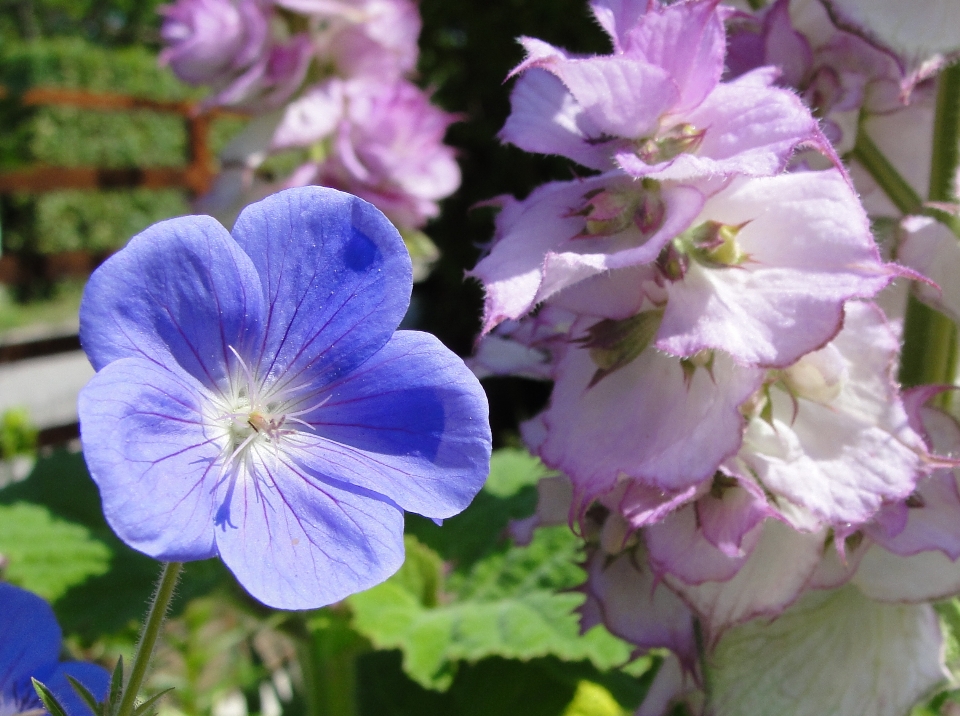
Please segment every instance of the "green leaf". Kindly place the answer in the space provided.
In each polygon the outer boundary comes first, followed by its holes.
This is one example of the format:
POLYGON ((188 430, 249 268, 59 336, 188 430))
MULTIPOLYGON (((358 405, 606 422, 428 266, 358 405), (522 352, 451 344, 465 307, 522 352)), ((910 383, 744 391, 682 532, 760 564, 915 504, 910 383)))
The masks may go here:
POLYGON ((66 716, 65 711, 57 699, 46 686, 36 679, 31 677, 31 680, 36 692, 51 716, 66 716))
POLYGON ((33 456, 36 452, 38 430, 31 420, 28 411, 23 408, 16 408, 5 411, 0 418, 0 458, 9 459, 21 455, 33 456))
POLYGON ((454 569, 459 572, 467 572, 476 561, 504 547, 503 533, 510 521, 528 516, 533 513, 537 501, 536 482, 549 472, 537 458, 520 449, 506 448, 494 452, 491 461, 491 472, 483 489, 463 513, 444 521, 442 527, 415 515, 407 515, 407 531, 440 555, 443 559, 453 563, 454 569))
MULTIPOLYGON (((124 545, 113 533, 104 519, 97 489, 86 470, 81 454, 58 450, 49 456, 41 457, 28 479, 0 489, 0 510, 27 504, 49 511, 54 520, 68 522, 88 530, 91 537, 106 547, 112 555, 107 570, 72 586, 52 604, 64 633, 79 635, 86 643, 107 634, 128 634, 133 638, 147 602, 154 591, 158 562, 124 545)), ((225 584, 236 590, 235 582, 218 558, 190 563, 180 584, 172 613, 177 614, 190 599, 225 584)), ((0 524, 0 534, 6 525, 0 524)), ((6 552, 0 544, 0 553, 6 552)))
POLYGON ((123 658, 122 654, 118 659, 115 667, 111 675, 110 685, 107 699, 108 713, 114 714, 119 706, 122 696, 123 691, 124 673, 123 658))
POLYGON ((533 456, 525 450, 517 448, 503 448, 494 452, 491 458, 490 473, 483 489, 490 494, 500 498, 509 498, 518 494, 524 487, 535 486, 539 480, 550 472, 537 457, 533 456))
POLYGON ((580 558, 579 541, 566 527, 539 530, 528 547, 513 547, 477 562, 469 574, 449 580, 456 593, 442 595, 437 606, 428 608, 402 575, 348 599, 354 613, 354 627, 380 649, 401 648, 406 674, 426 688, 445 690, 452 683, 458 661, 474 662, 493 656, 525 660, 552 655, 566 661, 588 660, 601 670, 627 662, 631 649, 599 626, 581 637, 576 609, 584 602, 581 593, 556 593, 582 583, 584 575, 575 562, 580 558))
POLYGON ((87 687, 68 674, 66 677, 71 686, 75 691, 87 705, 94 714, 102 714, 102 709, 96 698, 87 687))
POLYGON ((134 716, 148 716, 150 713, 150 709, 154 707, 161 697, 174 690, 174 687, 169 687, 156 694, 137 706, 134 711, 134 716))
POLYGON ((0 553, 6 557, 8 564, 5 575, 8 580, 51 601, 55 601, 71 587, 82 583, 91 577, 108 572, 111 553, 106 545, 93 537, 88 529, 80 525, 53 517, 45 507, 21 503, 8 506, 0 506, 0 553))

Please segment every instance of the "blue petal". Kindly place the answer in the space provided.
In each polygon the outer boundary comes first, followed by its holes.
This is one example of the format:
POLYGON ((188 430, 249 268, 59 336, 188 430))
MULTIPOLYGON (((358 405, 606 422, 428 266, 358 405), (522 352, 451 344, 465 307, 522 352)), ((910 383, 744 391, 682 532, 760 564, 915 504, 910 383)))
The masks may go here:
POLYGON ((265 311, 259 280, 253 264, 223 227, 211 217, 193 216, 162 221, 139 234, 95 272, 86 287, 80 311, 81 342, 96 370, 121 357, 140 356, 165 365, 175 361, 206 386, 220 385, 233 358, 230 345, 244 356, 252 345, 257 344, 265 311))
POLYGON ((70 676, 82 684, 100 701, 106 698, 109 686, 110 676, 106 670, 98 665, 79 662, 67 662, 59 665, 49 678, 41 679, 57 698, 68 716, 93 716, 93 713, 65 677, 70 676))
POLYGON ((264 451, 255 459, 252 474, 238 476, 229 491, 229 511, 218 526, 216 541, 222 560, 252 596, 269 606, 284 609, 312 609, 332 603, 382 582, 398 569, 404 558, 402 511, 394 505, 346 486, 319 483, 298 469, 281 452, 278 459, 271 451, 264 451))
POLYGON ((480 490, 488 474, 491 445, 487 400, 481 385, 461 360, 431 334, 401 330, 358 370, 308 399, 314 403, 330 397, 312 413, 302 417, 315 428, 315 434, 301 433, 291 453, 305 471, 382 494, 403 508, 432 518, 447 518, 463 510, 480 490))
POLYGON ((353 369, 387 342, 408 308, 412 283, 410 257, 397 231, 377 208, 353 196, 330 189, 312 186, 284 191, 247 207, 238 219, 232 233, 256 266, 269 307, 257 373, 260 377, 282 377, 298 385, 316 380, 326 382, 353 369))
POLYGON ((216 555, 214 544, 215 492, 219 474, 218 460, 221 450, 217 437, 223 433, 210 427, 208 397, 198 381, 174 365, 170 370, 141 357, 116 360, 101 370, 79 394, 79 410, 82 439, 87 466, 100 491, 105 517, 118 536, 130 546, 156 559, 182 561, 207 558, 216 555))
POLYGON ((51 607, 40 597, 7 583, 0 583, 0 703, 17 697, 29 699, 34 692, 29 678, 45 672, 58 661, 62 635, 51 607))

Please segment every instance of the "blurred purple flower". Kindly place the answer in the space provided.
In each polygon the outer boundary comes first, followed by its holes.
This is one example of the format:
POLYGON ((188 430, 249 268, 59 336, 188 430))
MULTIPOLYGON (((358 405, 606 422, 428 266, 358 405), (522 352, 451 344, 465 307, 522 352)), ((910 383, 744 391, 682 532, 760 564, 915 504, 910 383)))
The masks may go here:
POLYGON ((411 0, 274 0, 277 6, 316 18, 321 29, 315 35, 319 52, 332 60, 340 74, 347 77, 368 76, 383 79, 392 79, 412 72, 415 68, 419 50, 417 42, 422 25, 417 4, 411 0))
POLYGON ((180 0, 174 4, 159 7, 159 12, 165 17, 160 34, 168 46, 160 54, 161 63, 170 65, 177 76, 184 81, 193 84, 224 85, 257 61, 264 52, 268 38, 268 19, 259 0, 180 0))
MULTIPOLYGON (((376 205, 394 221, 404 227, 418 227, 439 213, 438 201, 452 193, 460 184, 460 173, 452 148, 443 144, 444 134, 455 117, 430 104, 429 97, 412 83, 402 80, 387 82, 363 78, 342 82, 334 80, 329 84, 340 84, 340 91, 327 90, 327 96, 339 95, 343 98, 342 113, 333 134, 329 156, 323 162, 305 165, 290 180, 289 185, 315 183, 351 192, 376 205)), ((302 138, 306 143, 318 137, 307 135, 302 138)))
POLYGON ((81 308, 81 340, 98 373, 80 395, 82 437, 89 470, 100 488, 105 515, 117 534, 135 548, 158 559, 184 561, 219 555, 253 596, 271 606, 294 609, 321 607, 386 579, 403 561, 403 513, 405 509, 439 520, 465 509, 487 476, 490 447, 486 400, 478 383, 461 361, 429 334, 395 330, 408 307, 412 264, 400 236, 379 211, 355 197, 313 186, 279 193, 243 210, 231 234, 210 217, 186 217, 163 222, 140 234, 91 277, 81 308))
POLYGON ((7 583, 0 583, 0 713, 4 716, 34 712, 45 715, 46 710, 37 695, 31 682, 32 677, 46 685, 57 698, 69 716, 92 713, 66 679, 68 675, 80 682, 98 699, 105 698, 109 682, 109 674, 97 665, 79 662, 59 662, 62 634, 52 610, 44 600, 31 593, 7 583))

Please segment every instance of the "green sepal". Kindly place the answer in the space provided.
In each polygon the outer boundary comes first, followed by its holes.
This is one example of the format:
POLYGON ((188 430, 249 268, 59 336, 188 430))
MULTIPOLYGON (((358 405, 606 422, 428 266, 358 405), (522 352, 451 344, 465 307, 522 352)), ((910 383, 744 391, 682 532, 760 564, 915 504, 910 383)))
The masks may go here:
POLYGON ((174 687, 169 687, 151 697, 136 707, 133 713, 133 716, 155 716, 155 714, 148 714, 149 710, 155 705, 160 698, 169 692, 174 690, 174 687))
POLYGON ((83 700, 95 715, 105 716, 104 709, 106 703, 101 705, 93 694, 80 682, 71 676, 67 675, 66 677, 72 687, 83 700))
POLYGON ((604 378, 634 361, 651 342, 660 326, 663 316, 663 309, 642 312, 628 318, 619 320, 605 319, 591 326, 587 331, 588 335, 579 341, 585 348, 589 349, 591 358, 598 367, 588 386, 592 387, 604 378))
POLYGON ((124 671, 123 666, 123 659, 120 655, 111 676, 110 686, 108 696, 106 701, 107 709, 107 714, 111 715, 116 713, 122 698, 123 690, 124 671))
POLYGON ((31 677, 31 681, 38 696, 51 716, 66 716, 65 710, 53 694, 46 686, 36 679, 31 677))

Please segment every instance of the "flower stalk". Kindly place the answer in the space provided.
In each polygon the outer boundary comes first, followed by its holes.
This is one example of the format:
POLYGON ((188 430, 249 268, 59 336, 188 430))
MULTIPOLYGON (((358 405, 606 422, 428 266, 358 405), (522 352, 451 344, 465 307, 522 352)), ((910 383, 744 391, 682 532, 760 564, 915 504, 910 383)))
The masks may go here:
POLYGON ((131 669, 129 679, 125 685, 117 716, 132 716, 136 705, 136 700, 142 686, 154 649, 171 602, 183 566, 181 562, 165 562, 163 567, 156 591, 152 599, 146 621, 142 630, 136 654, 131 669))
POLYGON ((358 685, 358 657, 370 647, 350 626, 349 617, 337 609, 326 609, 313 619, 305 634, 298 639, 298 658, 304 677, 304 689, 308 716, 356 716, 360 713, 358 685))
MULTIPOLYGON (((950 319, 920 302, 915 296, 911 295, 905 320, 903 356, 900 375, 901 382, 907 387, 926 383, 937 384, 953 384, 956 377, 957 365, 957 327, 950 319)), ((939 202, 955 201, 953 182, 960 158, 960 65, 954 64, 941 73, 936 108, 932 149, 929 200, 939 202)), ((937 218, 943 221, 960 237, 960 227, 956 218, 938 213, 937 218)), ((953 395, 946 391, 937 398, 945 408, 953 395)))

